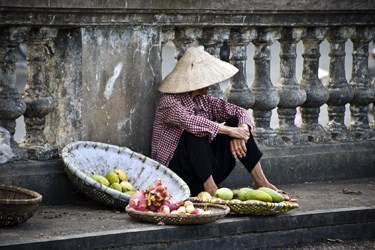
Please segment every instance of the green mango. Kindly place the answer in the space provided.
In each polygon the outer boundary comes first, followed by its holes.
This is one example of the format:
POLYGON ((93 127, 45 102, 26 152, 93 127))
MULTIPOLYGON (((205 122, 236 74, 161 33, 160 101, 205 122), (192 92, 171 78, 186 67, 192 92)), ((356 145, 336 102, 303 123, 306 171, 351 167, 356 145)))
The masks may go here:
POLYGON ((103 184, 103 185, 108 187, 110 184, 108 180, 104 177, 100 175, 94 175, 90 176, 96 181, 102 184, 103 184))
POLYGON ((215 192, 215 197, 225 200, 231 200, 233 197, 233 193, 231 189, 224 187, 220 188, 215 192))
POLYGON ((272 188, 265 187, 261 187, 257 189, 260 190, 261 190, 265 192, 271 196, 272 197, 272 201, 276 203, 278 203, 284 201, 284 197, 280 194, 274 190, 270 189, 272 188))
POLYGON ((268 202, 272 202, 272 197, 264 191, 256 189, 258 190, 251 190, 247 192, 246 192, 245 196, 246 200, 258 200, 268 202))
POLYGON ((239 190, 237 194, 237 199, 241 200, 242 201, 246 201, 246 194, 249 190, 250 191, 254 189, 247 187, 246 187, 239 189, 239 190))

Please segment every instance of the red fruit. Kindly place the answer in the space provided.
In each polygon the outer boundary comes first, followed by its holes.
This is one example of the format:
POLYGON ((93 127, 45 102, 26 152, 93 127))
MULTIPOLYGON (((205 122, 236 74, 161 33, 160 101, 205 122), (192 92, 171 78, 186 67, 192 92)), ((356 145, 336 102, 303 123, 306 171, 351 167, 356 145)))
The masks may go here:
POLYGON ((141 190, 143 191, 138 191, 130 197, 129 203, 129 207, 135 210, 140 211, 146 211, 147 204, 145 191, 141 190))
POLYGON ((157 202, 161 202, 162 201, 168 197, 170 197, 170 195, 167 191, 167 189, 162 183, 160 179, 157 179, 154 184, 150 186, 149 187, 149 188, 145 191, 151 195, 151 196, 149 199, 149 200, 157 202))
POLYGON ((162 206, 164 205, 169 207, 170 211, 172 211, 176 210, 185 203, 182 201, 177 201, 170 198, 169 199, 165 199, 161 204, 162 206))
POLYGON ((160 206, 154 205, 151 205, 147 206, 147 209, 148 211, 157 212, 160 210, 160 206))
POLYGON ((197 208, 196 207, 192 213, 193 214, 200 214, 200 210, 197 208))

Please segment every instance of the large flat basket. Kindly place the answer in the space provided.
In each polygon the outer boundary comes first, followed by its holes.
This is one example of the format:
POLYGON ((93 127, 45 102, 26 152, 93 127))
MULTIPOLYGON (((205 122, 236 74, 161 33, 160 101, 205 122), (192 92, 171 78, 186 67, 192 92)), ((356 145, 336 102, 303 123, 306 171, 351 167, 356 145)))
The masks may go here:
POLYGON ((145 189, 151 185, 159 178, 175 200, 187 200, 190 196, 190 190, 186 183, 177 175, 172 171, 163 165, 139 153, 133 151, 128 148, 114 145, 97 142, 83 141, 78 141, 69 144, 64 147, 62 151, 62 156, 65 166, 65 171, 68 177, 71 181, 78 189, 89 197, 103 204, 119 209, 124 210, 130 199, 130 195, 115 190, 105 186, 95 181, 91 177, 94 173, 105 176, 107 172, 116 168, 122 169, 127 175, 129 180, 137 190, 141 190, 145 189))
POLYGON ((211 214, 203 214, 197 215, 185 214, 181 215, 177 214, 168 214, 149 212, 145 212, 137 211, 133 209, 128 206, 126 207, 126 211, 129 216, 137 220, 157 224, 161 223, 165 224, 184 225, 199 224, 203 224, 210 223, 223 218, 229 213, 230 209, 226 206, 214 204, 208 204, 198 203, 193 205, 197 208, 200 208, 204 210, 208 210, 212 212, 211 214))
MULTIPOLYGON (((299 207, 298 203, 294 202, 285 201, 277 203, 269 202, 257 201, 253 200, 251 201, 245 201, 227 200, 215 199, 210 203, 224 205, 229 207, 231 212, 236 214, 243 215, 275 215, 287 212, 291 210, 299 207)), ((194 202, 203 202, 202 200, 196 197, 191 197, 190 200, 194 202)))

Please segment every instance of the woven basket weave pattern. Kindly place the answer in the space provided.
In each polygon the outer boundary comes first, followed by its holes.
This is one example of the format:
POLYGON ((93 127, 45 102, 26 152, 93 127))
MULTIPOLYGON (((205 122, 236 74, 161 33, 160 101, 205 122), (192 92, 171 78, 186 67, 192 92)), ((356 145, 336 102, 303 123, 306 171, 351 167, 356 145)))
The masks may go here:
POLYGON ((13 226, 24 222, 31 218, 39 206, 42 200, 42 196, 38 193, 24 188, 7 185, 0 184, 0 226, 13 226))
POLYGON ((133 218, 137 220, 153 223, 160 223, 181 225, 184 224, 201 224, 210 223, 223 218, 230 212, 229 208, 225 206, 213 204, 202 204, 196 203, 198 204, 194 204, 194 207, 212 211, 212 214, 192 215, 186 214, 182 215, 166 214, 147 212, 142 212, 131 209, 127 207, 126 208, 127 213, 133 218))
POLYGON ((130 183, 138 190, 146 189, 158 179, 161 179, 163 184, 167 187, 169 193, 171 193, 173 198, 177 200, 184 200, 190 198, 190 190, 184 181, 173 172, 166 167, 155 161, 143 155, 133 151, 127 148, 103 143, 86 141, 79 141, 66 145, 61 153, 65 164, 65 170, 69 178, 77 188, 91 198, 104 204, 112 206, 119 209, 124 209, 129 202, 130 196, 107 187, 95 181, 90 177, 94 174, 105 176, 107 172, 116 168, 124 170, 128 177, 130 183))
MULTIPOLYGON (((258 201, 245 201, 239 202, 241 201, 221 200, 214 200, 213 204, 225 205, 229 207, 231 212, 243 215, 274 215, 287 212, 295 208, 298 208, 299 206, 297 203, 284 201, 284 202, 277 203, 258 201)), ((194 202, 203 202, 203 201, 194 196, 189 199, 194 202)))

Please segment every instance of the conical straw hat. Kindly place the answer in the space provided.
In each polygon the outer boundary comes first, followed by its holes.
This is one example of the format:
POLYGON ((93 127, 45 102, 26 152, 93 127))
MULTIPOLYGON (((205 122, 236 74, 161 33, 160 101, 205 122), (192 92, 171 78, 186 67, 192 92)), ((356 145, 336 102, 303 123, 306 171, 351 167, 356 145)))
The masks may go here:
POLYGON ((238 72, 238 69, 234 66, 215 57, 206 52, 202 48, 192 47, 187 49, 183 55, 178 61, 174 69, 163 81, 158 90, 164 93, 179 93, 188 92, 204 88, 225 80, 231 77, 238 72))

